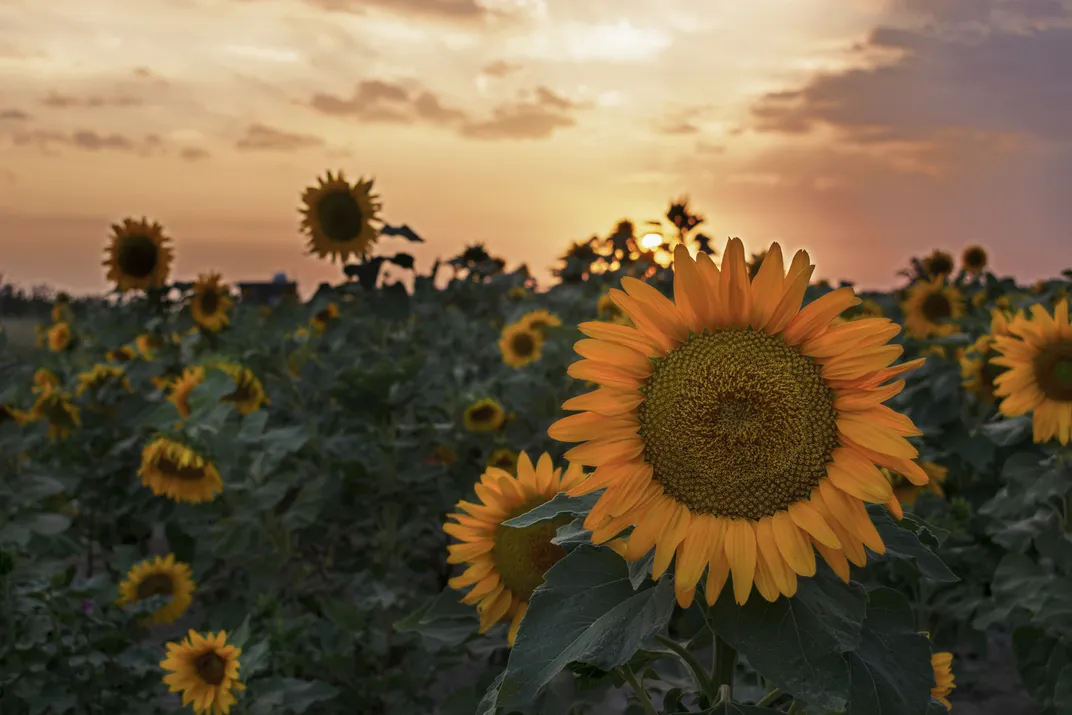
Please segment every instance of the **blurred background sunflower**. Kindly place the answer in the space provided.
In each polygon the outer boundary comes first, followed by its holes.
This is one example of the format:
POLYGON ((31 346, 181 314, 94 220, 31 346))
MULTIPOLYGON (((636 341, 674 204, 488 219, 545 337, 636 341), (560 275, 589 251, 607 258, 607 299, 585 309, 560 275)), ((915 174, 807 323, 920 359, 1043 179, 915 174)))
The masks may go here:
POLYGON ((121 225, 112 225, 113 232, 106 250, 106 257, 103 264, 107 269, 107 280, 114 282, 118 291, 158 289, 165 286, 174 252, 167 245, 170 239, 164 235, 163 228, 156 222, 150 223, 144 218, 137 220, 126 218, 121 225))
POLYGON ((307 188, 302 196, 302 229, 309 238, 308 245, 310 252, 321 258, 330 256, 333 263, 338 257, 344 264, 351 255, 358 257, 364 256, 378 238, 378 212, 382 205, 372 193, 373 179, 360 179, 351 184, 340 170, 336 175, 329 170, 324 178, 318 178, 318 185, 307 188))
POLYGON ((222 275, 214 272, 200 275, 194 285, 190 304, 192 317, 195 323, 202 329, 208 332, 217 332, 229 323, 227 313, 233 304, 228 285, 222 282, 222 275))
POLYGON ((189 565, 175 560, 174 554, 169 554, 165 557, 158 556, 137 563, 128 572, 124 581, 120 584, 117 604, 123 608, 155 596, 164 596, 168 598, 167 602, 147 617, 151 623, 162 624, 173 623, 186 612, 192 602, 192 597, 195 587, 189 565))

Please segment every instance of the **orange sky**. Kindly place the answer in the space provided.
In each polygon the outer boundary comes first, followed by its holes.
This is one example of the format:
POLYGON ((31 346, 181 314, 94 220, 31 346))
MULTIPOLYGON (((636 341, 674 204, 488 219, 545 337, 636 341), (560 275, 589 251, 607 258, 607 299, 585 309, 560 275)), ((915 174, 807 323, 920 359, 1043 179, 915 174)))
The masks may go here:
POLYGON ((338 269, 304 256, 296 209, 301 189, 327 168, 375 177, 387 222, 409 224, 429 242, 415 250, 423 267, 478 240, 510 261, 544 271, 572 240, 609 232, 619 218, 658 219, 670 198, 688 192, 719 242, 738 234, 756 251, 772 240, 812 250, 820 275, 885 288, 911 255, 980 242, 990 249, 997 272, 1033 280, 1072 265, 1072 159, 1072 81, 1055 68, 1072 65, 1072 10, 1057 0, 814 0, 295 0, 53 0, 3 0, 0 4, 0 270, 7 280, 84 292, 105 288, 100 262, 109 224, 131 214, 160 220, 176 242, 178 279, 216 268, 232 280, 265 279, 280 269, 309 285, 339 276, 338 269))

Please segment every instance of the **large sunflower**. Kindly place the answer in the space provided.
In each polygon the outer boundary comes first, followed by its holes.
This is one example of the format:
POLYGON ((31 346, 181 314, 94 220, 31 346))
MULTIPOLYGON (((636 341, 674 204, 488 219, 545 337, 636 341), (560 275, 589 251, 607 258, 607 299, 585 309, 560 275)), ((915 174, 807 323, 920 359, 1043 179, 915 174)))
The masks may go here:
POLYGON ((223 486, 219 472, 211 462, 190 447, 165 437, 158 437, 143 449, 139 474, 144 485, 150 488, 156 496, 164 495, 177 502, 199 503, 213 500, 222 490, 223 486))
POLYGON ((162 227, 156 222, 150 223, 144 218, 138 221, 128 218, 120 225, 112 224, 113 231, 103 264, 108 268, 107 279, 114 282, 120 292, 161 288, 165 285, 173 256, 172 249, 166 245, 171 240, 164 235, 162 227))
POLYGON ((192 595, 195 589, 190 568, 186 563, 176 562, 174 554, 169 554, 165 557, 156 556, 152 559, 139 562, 130 569, 124 581, 120 584, 117 604, 122 607, 128 606, 157 595, 170 597, 168 601, 148 617, 149 621, 156 624, 172 624, 187 611, 192 602, 192 595))
POLYGON ((50 351, 55 352, 61 352, 68 348, 71 343, 72 335, 69 325, 65 322, 60 322, 53 325, 48 329, 47 340, 50 351))
POLYGON ((484 398, 474 402, 467 407, 463 416, 463 422, 466 430, 472 432, 494 431, 500 428, 504 424, 506 416, 502 406, 495 400, 491 398, 484 398))
POLYGON ((488 467, 476 485, 476 494, 480 503, 458 502, 456 512, 449 515, 443 531, 463 542, 448 547, 450 564, 467 564, 466 571, 450 580, 449 585, 457 590, 472 587, 462 599, 463 604, 476 604, 480 617, 480 632, 484 633, 499 620, 510 620, 508 643, 511 647, 533 592, 543 581, 546 571, 567 553, 563 548, 550 542, 558 528, 573 519, 567 515, 521 528, 503 526, 503 522, 520 515, 546 502, 556 494, 580 484, 584 478, 580 465, 571 464, 563 475, 561 468, 554 468, 550 455, 544 453, 534 467, 528 455, 523 452, 518 457, 516 477, 497 467, 488 467))
POLYGON ((966 272, 972 275, 979 275, 986 269, 988 261, 988 256, 986 250, 982 247, 975 244, 964 249, 961 259, 962 266, 966 272))
POLYGON ((964 300, 959 290, 945 283, 944 278, 940 276, 928 281, 918 281, 910 287, 902 307, 906 334, 910 337, 920 339, 931 337, 943 337, 954 333, 959 329, 954 321, 964 314, 964 300))
POLYGON ((191 303, 191 312, 194 322, 204 330, 210 332, 217 332, 229 323, 227 313, 233 304, 228 285, 222 282, 222 276, 218 273, 200 274, 194 285, 191 303))
POLYGON ((992 348, 1002 355, 990 359, 993 363, 1010 369, 995 378, 995 396, 1003 398, 998 408, 1004 416, 1013 417, 1033 411, 1033 439, 1038 444, 1056 438, 1062 446, 1072 440, 1072 326, 1069 322, 1069 303, 1065 300, 1058 303, 1052 316, 1042 305, 1032 305, 1030 317, 1012 321, 1008 326, 1009 334, 995 336, 992 348))
POLYGON ((211 713, 215 715, 226 715, 236 701, 234 691, 244 690, 245 686, 238 680, 239 676, 241 649, 227 643, 226 631, 203 636, 190 629, 185 641, 167 643, 168 656, 159 666, 170 673, 164 676, 163 682, 169 686, 169 692, 182 693, 182 705, 191 705, 196 713, 211 713))
POLYGON ((505 364, 516 369, 523 367, 539 360, 542 354, 542 349, 545 338, 543 332, 523 321, 519 321, 506 326, 503 330, 499 342, 499 347, 505 364))
POLYGON ((31 420, 46 420, 49 426, 48 436, 52 439, 64 439, 81 425, 80 408, 72 403, 70 394, 62 391, 54 387, 50 386, 41 390, 30 412, 31 420))
POLYGON ((891 486, 875 464, 899 471, 915 484, 926 484, 929 477, 912 461, 919 453, 905 438, 921 434, 909 418, 881 404, 904 388, 904 381, 886 382, 918 366, 922 360, 889 367, 902 354, 901 346, 886 344, 901 328, 880 318, 833 324, 844 309, 859 303, 850 286, 839 288, 800 308, 813 268, 805 251, 796 252, 786 276, 780 247, 773 243, 754 280, 749 281, 742 242, 729 240, 720 271, 705 253, 692 260, 684 246, 675 250, 674 303, 645 282, 626 277, 611 296, 633 320, 635 328, 591 322, 578 326, 590 339, 578 341, 576 350, 584 359, 569 366, 569 375, 603 385, 598 390, 567 400, 563 408, 580 412, 552 424, 548 435, 563 442, 585 442, 565 453, 569 461, 597 468, 590 478, 569 493, 576 496, 606 488, 585 521, 595 543, 606 541, 633 524, 625 557, 635 561, 655 547, 653 578, 664 573, 676 555, 675 589, 680 606, 691 605, 697 582, 707 567, 706 600, 713 605, 731 573, 736 602, 745 603, 755 585, 767 601, 795 594, 797 577, 815 574, 815 547, 842 579, 849 579, 849 563, 866 563, 865 546, 881 554, 885 547, 865 508, 865 501, 898 507, 891 486))
POLYGON ((301 197, 304 207, 299 210, 303 215, 302 228, 308 235, 310 252, 322 257, 331 256, 332 262, 337 257, 345 263, 351 254, 359 257, 366 254, 378 237, 378 231, 374 224, 378 222, 377 212, 382 207, 372 192, 373 179, 360 179, 351 185, 341 171, 336 175, 329 171, 324 178, 319 178, 317 186, 307 188, 301 197))

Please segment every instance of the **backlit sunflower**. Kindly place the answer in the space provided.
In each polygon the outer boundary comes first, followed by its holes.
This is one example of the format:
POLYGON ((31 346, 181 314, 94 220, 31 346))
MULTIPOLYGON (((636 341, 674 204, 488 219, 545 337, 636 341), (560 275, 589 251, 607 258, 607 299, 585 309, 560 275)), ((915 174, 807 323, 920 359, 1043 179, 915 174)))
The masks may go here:
POLYGON ((112 385, 118 386, 131 393, 132 388, 123 368, 114 365, 96 364, 89 370, 78 375, 78 385, 75 392, 76 396, 81 396, 88 392, 95 392, 112 385))
POLYGON ((937 249, 928 256, 924 258, 922 262, 924 269, 931 278, 944 277, 952 273, 954 269, 954 260, 951 254, 937 249))
POLYGON ((489 458, 486 466, 497 468, 512 474, 516 471, 519 456, 518 452, 510 448, 504 447, 494 449, 489 458))
POLYGON ((360 179, 351 185, 341 171, 336 175, 329 171, 324 178, 319 178, 317 186, 307 188, 302 196, 303 206, 300 210, 303 215, 302 229, 309 236, 309 250, 320 257, 331 256, 332 263, 337 256, 344 264, 351 254, 358 257, 366 254, 378 237, 378 231, 374 224, 378 222, 377 212, 382 207, 372 192, 373 179, 360 179))
POLYGON ((138 353, 143 360, 150 361, 154 360, 157 355, 157 351, 163 346, 164 342, 160 336, 153 333, 147 333, 136 336, 135 343, 138 353))
POLYGON ((137 352, 132 347, 125 345, 115 349, 117 350, 108 351, 105 356, 107 361, 120 363, 127 362, 133 359, 137 356, 137 352))
POLYGON ((921 434, 909 418, 881 404, 904 389, 904 381, 886 382, 918 366, 922 360, 889 367, 902 354, 901 346, 886 344, 901 328, 885 318, 832 324, 845 309, 859 303, 850 286, 836 289, 800 308, 813 268, 805 251, 797 251, 786 275, 780 247, 773 243, 755 279, 749 281, 742 242, 729 240, 720 271, 704 252, 692 259, 682 246, 675 250, 674 303, 650 285, 628 277, 611 294, 637 328, 590 322, 578 326, 589 339, 578 341, 575 348, 584 359, 569 366, 569 375, 603 385, 597 390, 568 400, 562 408, 579 412, 553 424, 547 434, 562 442, 585 442, 567 451, 565 459, 597 469, 571 496, 606 489, 584 522, 595 544, 606 541, 633 524, 625 557, 637 561, 654 548, 653 578, 660 578, 676 555, 675 589, 679 605, 691 605, 698 580, 707 568, 705 598, 713 605, 731 573, 735 600, 745 604, 754 585, 769 602, 796 593, 797 577, 815 574, 815 549, 846 582, 851 563, 866 564, 865 546, 880 554, 886 549, 866 511, 865 501, 897 507, 892 488, 876 465, 895 469, 915 484, 927 484, 928 476, 912 461, 919 453, 905 438, 921 434))
POLYGON ((505 364, 515 369, 523 367, 539 360, 542 354, 542 349, 545 337, 542 332, 524 322, 520 321, 506 326, 503 330, 499 342, 499 347, 505 364))
POLYGON ((167 400, 173 403, 183 419, 189 417, 191 409, 188 403, 190 392, 197 386, 204 382, 205 377, 204 368, 200 366, 192 366, 184 369, 182 376, 170 384, 167 400))
POLYGON ((629 318, 614 301, 608 292, 599 297, 597 305, 597 315, 600 320, 604 320, 612 323, 625 325, 629 325, 629 318))
POLYGON ((220 401, 232 403, 237 411, 244 415, 248 415, 270 404, 261 382, 250 368, 232 362, 214 362, 211 366, 223 371, 235 381, 236 389, 223 397, 220 401))
POLYGON ((192 602, 192 595, 195 589, 190 568, 186 563, 176 562, 174 554, 169 554, 165 557, 157 556, 150 560, 145 560, 133 566, 119 587, 119 597, 116 603, 122 608, 155 596, 166 596, 171 598, 167 602, 149 616, 148 621, 157 624, 172 624, 187 611, 192 602))
POLYGON ((72 337, 71 331, 69 325, 64 322, 53 324, 49 329, 47 341, 50 351, 55 352, 62 352, 70 345, 72 337))
POLYGON ((128 218, 120 225, 112 224, 113 233, 106 251, 106 258, 102 265, 108 268, 107 279, 115 283, 120 292, 161 288, 165 285, 173 256, 171 248, 167 245, 170 239, 164 235, 162 227, 156 222, 150 223, 144 218, 138 221, 128 218))
POLYGON ((922 339, 933 337, 943 337, 957 332, 958 327, 954 321, 962 316, 964 311, 964 302, 961 293, 954 287, 945 283, 944 278, 940 277, 927 281, 918 281, 909 289, 906 299, 902 305, 906 335, 913 338, 922 339))
POLYGON ((1009 368, 1006 372, 996 377, 994 395, 1002 399, 998 408, 1004 416, 1015 417, 1033 411, 1033 439, 1038 444, 1056 438, 1062 446, 1072 440, 1072 326, 1069 322, 1069 303, 1065 300, 1057 305, 1052 316, 1042 305, 1032 305, 1030 317, 1012 321, 1008 326, 1008 334, 995 336, 992 347, 1000 355, 991 359, 994 364, 1009 368))
POLYGON ((894 494, 901 505, 910 506, 915 503, 920 493, 925 490, 939 497, 944 497, 945 493, 942 486, 948 475, 948 468, 930 461, 919 461, 919 465, 931 480, 926 485, 922 486, 911 483, 903 475, 881 466, 880 470, 893 487, 894 494))
POLYGON ((956 688, 954 675, 951 668, 953 656, 948 652, 932 653, 931 660, 935 683, 931 690, 931 697, 942 703, 947 709, 951 711, 951 703, 948 698, 952 691, 956 688))
POLYGON ((987 266, 988 260, 988 256, 985 249, 977 245, 966 247, 962 254, 961 261, 963 267, 966 272, 972 275, 978 275, 983 273, 987 266))
POLYGON ((200 328, 208 332, 217 332, 229 323, 227 313, 233 304, 228 285, 222 282, 222 276, 216 272, 200 275, 194 285, 191 301, 191 314, 194 321, 200 328))
POLYGON ((181 693, 183 705, 191 705, 194 711, 199 714, 226 715, 236 701, 234 691, 244 690, 245 686, 238 680, 239 676, 241 649, 227 643, 227 635, 225 631, 203 636, 190 629, 185 641, 167 643, 168 657, 159 664, 167 673, 162 681, 169 686, 169 692, 181 693))
POLYGON ((463 422, 466 430, 472 432, 496 431, 504 424, 506 416, 502 406, 495 400, 491 398, 483 398, 467 406, 463 416, 463 422))
POLYGON ((521 528, 502 526, 503 522, 520 515, 548 501, 558 493, 579 485, 584 477, 580 466, 572 463, 563 475, 561 468, 554 468, 550 455, 544 453, 534 467, 528 455, 523 452, 518 457, 516 477, 497 467, 488 467, 475 487, 478 503, 458 501, 456 512, 449 515, 443 531, 462 542, 448 547, 448 564, 467 564, 466 571, 448 581, 451 587, 459 590, 472 587, 460 601, 467 604, 475 604, 480 616, 480 632, 484 633, 500 620, 509 620, 508 643, 512 647, 520 623, 526 612, 533 591, 543 582, 546 571, 566 554, 565 548, 551 543, 558 528, 571 521, 572 517, 567 515, 521 528))
POLYGON ((310 325, 319 333, 324 331, 328 323, 336 319, 339 315, 339 309, 336 303, 329 303, 328 305, 314 314, 310 321, 310 325))
POLYGON ((554 314, 546 310, 541 309, 526 313, 517 322, 526 325, 531 329, 543 332, 549 328, 561 327, 562 321, 554 314))
POLYGON ((150 488, 156 496, 166 496, 176 502, 197 503, 211 501, 222 491, 223 485, 219 472, 214 465, 203 456, 188 446, 165 437, 158 437, 143 449, 139 474, 144 485, 150 488))
POLYGON ((40 368, 35 371, 33 378, 33 392, 38 393, 57 387, 61 384, 58 376, 50 370, 46 368, 40 368))
POLYGON ((52 439, 64 439, 81 425, 80 408, 72 403, 70 394, 53 387, 48 387, 41 390, 30 412, 31 419, 48 421, 49 428, 48 436, 52 439))

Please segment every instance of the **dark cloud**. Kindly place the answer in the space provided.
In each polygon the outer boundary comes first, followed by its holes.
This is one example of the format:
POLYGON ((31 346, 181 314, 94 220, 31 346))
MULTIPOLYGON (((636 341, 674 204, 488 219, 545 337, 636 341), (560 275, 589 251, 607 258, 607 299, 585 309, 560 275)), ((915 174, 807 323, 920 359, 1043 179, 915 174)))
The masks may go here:
POLYGON ((195 147, 185 147, 179 152, 182 159, 189 161, 197 161, 206 159, 210 156, 209 152, 201 148, 195 147))
POLYGON ((65 95, 52 90, 41 102, 44 106, 63 109, 74 108, 126 107, 139 106, 143 104, 143 100, 137 97, 127 96, 119 96, 107 97, 95 95, 78 97, 70 95, 65 95))
POLYGON ((238 140, 235 145, 237 149, 245 151, 292 151, 324 145, 323 139, 312 135, 288 132, 260 124, 251 124, 246 130, 245 135, 238 140))
POLYGON ((112 151, 149 155, 163 148, 164 141, 158 134, 149 134, 139 139, 117 133, 103 134, 90 130, 81 130, 70 133, 44 129, 16 132, 9 135, 14 146, 35 148, 46 154, 54 154, 59 149, 67 147, 95 152, 112 151))
POLYGON ((497 60, 484 65, 481 70, 482 74, 490 77, 501 78, 514 73, 521 69, 521 64, 502 60, 497 60))
POLYGON ((923 18, 945 24, 951 23, 1002 24, 1011 21, 1020 21, 1043 22, 1066 18, 1067 6, 1060 0, 897 0, 894 4, 895 10, 905 15, 923 18))
POLYGON ((368 122, 411 123, 422 121, 437 124, 447 124, 461 120, 465 115, 461 110, 445 106, 435 94, 423 88, 410 88, 400 84, 377 80, 364 80, 359 83, 350 97, 343 98, 335 95, 320 93, 314 95, 310 102, 311 107, 324 114, 354 117, 368 122))
POLYGON ((31 115, 19 109, 8 109, 4 110, 0 110, 0 120, 5 120, 22 121, 32 119, 31 115))
POLYGON ((655 131, 661 134, 673 136, 684 136, 697 134, 703 131, 702 124, 713 108, 710 104, 690 106, 669 111, 663 119, 655 125, 655 131))

